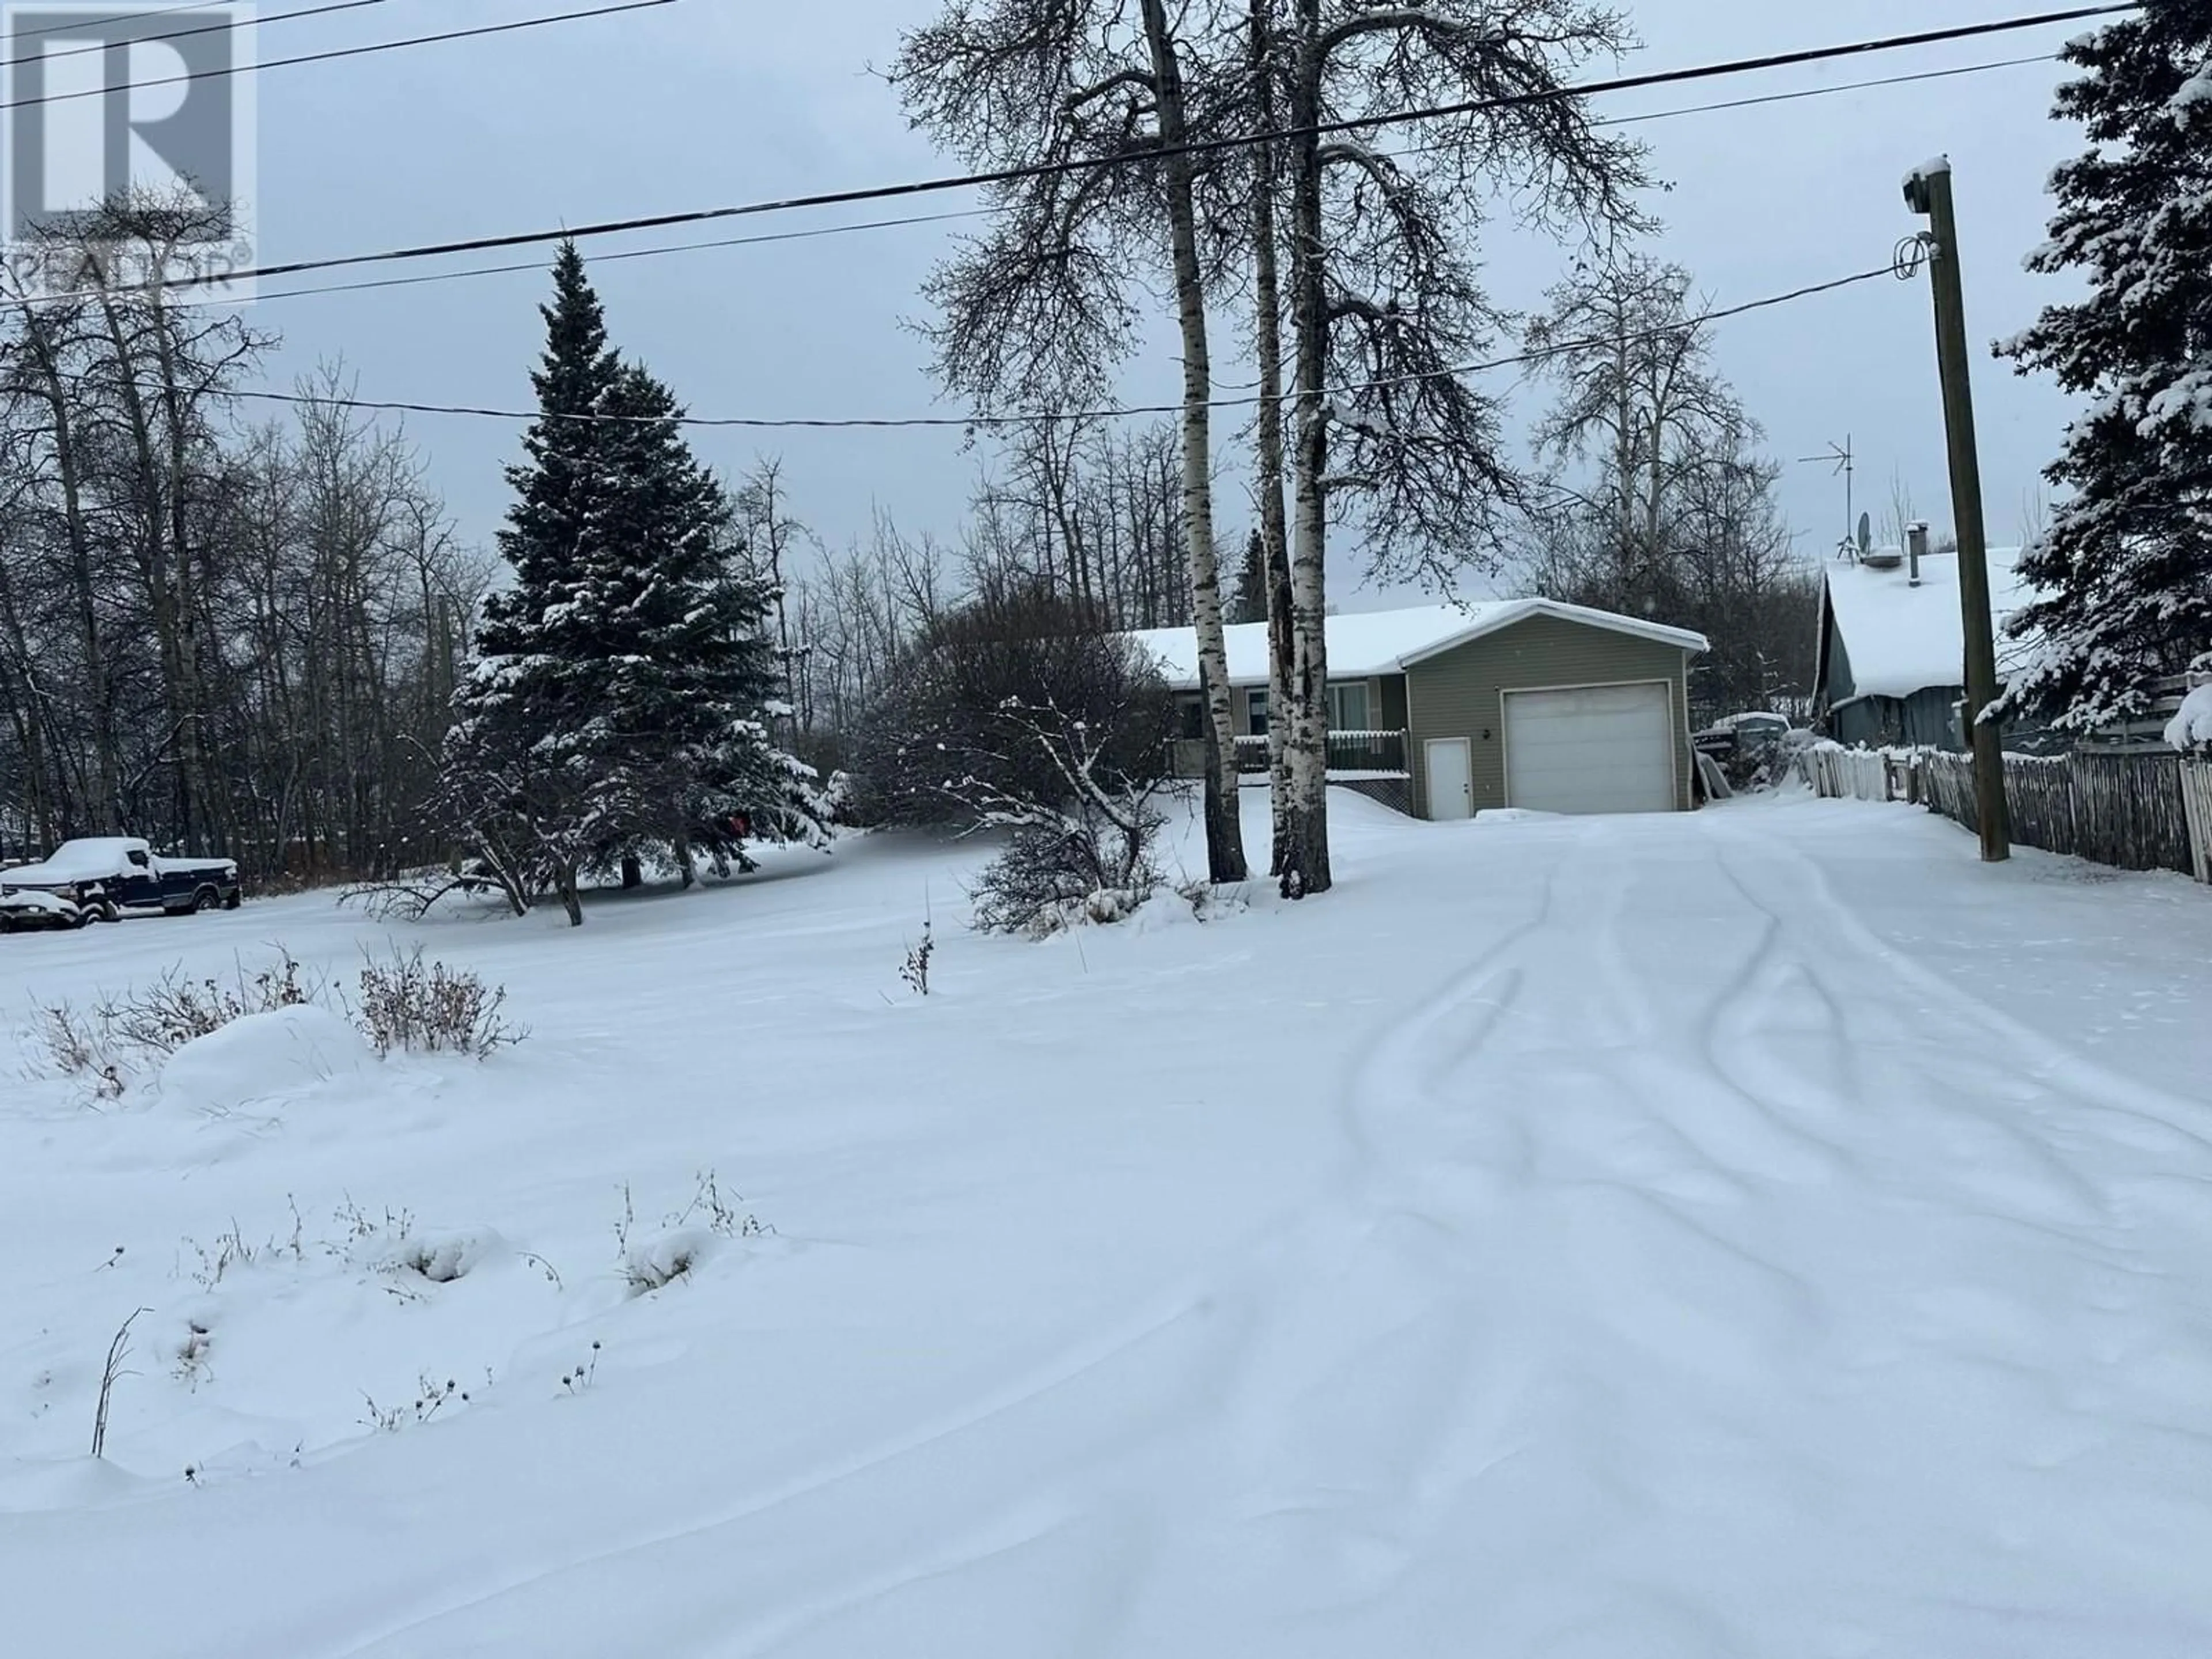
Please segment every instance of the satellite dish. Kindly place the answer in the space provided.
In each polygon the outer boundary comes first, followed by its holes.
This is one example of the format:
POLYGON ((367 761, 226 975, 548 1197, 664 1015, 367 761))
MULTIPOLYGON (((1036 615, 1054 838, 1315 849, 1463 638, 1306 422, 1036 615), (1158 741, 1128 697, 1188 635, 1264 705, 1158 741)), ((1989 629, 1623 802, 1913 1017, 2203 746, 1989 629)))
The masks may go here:
POLYGON ((1872 527, 1869 515, 1863 512, 1858 520, 1856 540, 1860 554, 1863 559, 1871 549, 1872 527))

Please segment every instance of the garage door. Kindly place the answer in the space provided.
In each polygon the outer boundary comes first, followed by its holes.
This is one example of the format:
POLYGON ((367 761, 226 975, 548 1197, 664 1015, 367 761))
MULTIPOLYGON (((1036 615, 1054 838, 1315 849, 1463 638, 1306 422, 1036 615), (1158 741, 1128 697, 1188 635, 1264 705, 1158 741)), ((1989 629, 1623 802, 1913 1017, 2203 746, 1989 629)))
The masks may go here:
POLYGON ((1516 808, 1571 814, 1672 811, 1678 805, 1670 699, 1664 683, 1564 690, 1527 691, 1507 694, 1505 716, 1509 804, 1516 808))

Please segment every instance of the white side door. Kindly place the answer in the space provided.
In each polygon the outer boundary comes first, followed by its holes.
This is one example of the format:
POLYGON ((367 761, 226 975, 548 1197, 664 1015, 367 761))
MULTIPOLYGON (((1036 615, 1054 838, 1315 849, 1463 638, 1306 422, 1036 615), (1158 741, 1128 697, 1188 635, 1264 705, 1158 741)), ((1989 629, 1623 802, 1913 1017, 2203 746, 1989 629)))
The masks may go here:
POLYGON ((1432 820, 1464 820, 1473 816, 1470 743, 1467 738, 1430 739, 1425 744, 1427 815, 1432 820))

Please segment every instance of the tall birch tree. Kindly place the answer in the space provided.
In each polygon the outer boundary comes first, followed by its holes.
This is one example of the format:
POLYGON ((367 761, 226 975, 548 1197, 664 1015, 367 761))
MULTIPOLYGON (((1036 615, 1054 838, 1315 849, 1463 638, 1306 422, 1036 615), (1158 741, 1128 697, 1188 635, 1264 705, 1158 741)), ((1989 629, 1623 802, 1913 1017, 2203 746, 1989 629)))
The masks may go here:
POLYGON ((1510 530, 1534 497, 1502 442, 1498 404, 1462 372, 1496 343, 1510 321, 1480 285, 1474 258, 1487 210, 1503 203, 1524 223, 1561 230, 1640 225, 1634 193, 1648 183, 1638 147, 1598 129, 1567 79, 1582 63, 1624 52, 1632 41, 1622 16, 1588 0, 1442 0, 1393 7, 1346 0, 1288 0, 1273 47, 1287 74, 1288 308, 1292 343, 1291 588, 1285 743, 1285 793, 1280 880, 1293 896, 1324 891, 1332 884, 1327 823, 1326 562, 1331 520, 1357 514, 1379 575, 1447 585, 1468 564, 1495 569, 1509 556, 1510 530), (1457 111, 1420 125, 1419 144, 1395 154, 1366 141, 1360 124, 1384 114, 1437 106, 1457 111))
POLYGON ((1142 318, 1130 297, 1129 247, 1150 248, 1172 279, 1182 354, 1182 516, 1207 737, 1206 835, 1211 878, 1229 883, 1246 877, 1218 565, 1213 532, 1208 330, 1184 76, 1202 40, 1187 36, 1164 0, 1138 0, 1134 22, 1123 0, 954 0, 937 22, 905 38, 893 75, 915 123, 983 169, 1018 167, 1041 161, 1096 161, 1110 164, 1020 179, 996 190, 997 224, 937 271, 928 289, 941 314, 929 330, 945 383, 986 408, 1043 408, 1103 393, 1105 368, 1126 356, 1142 318))

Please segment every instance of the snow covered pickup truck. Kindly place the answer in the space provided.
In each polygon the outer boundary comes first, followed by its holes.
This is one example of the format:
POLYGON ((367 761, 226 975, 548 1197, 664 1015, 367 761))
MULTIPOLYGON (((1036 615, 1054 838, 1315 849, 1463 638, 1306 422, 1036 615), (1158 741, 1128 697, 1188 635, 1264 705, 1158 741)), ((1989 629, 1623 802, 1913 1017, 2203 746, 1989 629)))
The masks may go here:
POLYGON ((234 861, 170 859, 153 854, 146 841, 123 837, 76 839, 64 843, 43 861, 0 871, 0 893, 52 896, 76 906, 91 921, 118 921, 126 911, 161 911, 173 915, 237 907, 240 900, 240 873, 234 861))

